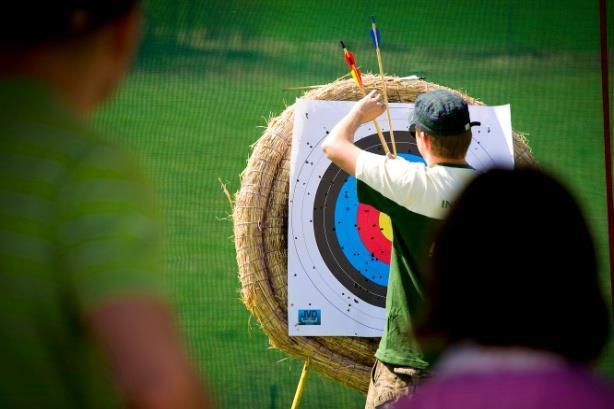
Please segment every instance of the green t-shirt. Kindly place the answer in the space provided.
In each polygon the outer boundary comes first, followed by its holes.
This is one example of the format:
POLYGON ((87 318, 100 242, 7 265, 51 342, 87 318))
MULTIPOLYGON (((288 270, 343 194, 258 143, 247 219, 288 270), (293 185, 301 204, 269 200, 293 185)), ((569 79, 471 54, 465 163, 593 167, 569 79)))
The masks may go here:
POLYGON ((362 151, 356 163, 356 177, 358 181, 358 201, 370 205, 390 216, 393 229, 393 244, 386 298, 386 306, 387 318, 383 334, 375 356, 385 363, 422 369, 428 367, 412 334, 413 326, 423 304, 423 278, 433 246, 434 233, 445 213, 464 185, 477 173, 468 166, 458 165, 440 165, 429 167, 400 158, 390 159, 384 156, 362 151))
POLYGON ((0 285, 0 408, 114 408, 120 406, 104 360, 87 330, 83 319, 93 308, 117 297, 146 295, 165 296, 160 280, 159 237, 151 191, 132 159, 112 145, 101 140, 73 115, 44 87, 25 80, 0 80, 0 285))
POLYGON ((423 280, 419 272, 424 271, 433 241, 432 237, 439 221, 413 212, 395 203, 369 187, 364 182, 358 181, 358 201, 370 205, 387 214, 391 219, 393 231, 393 247, 391 255, 390 267, 386 298, 387 322, 376 355, 378 359, 386 363, 421 368, 428 368, 428 363, 423 360, 419 348, 411 336, 412 324, 423 302, 422 286, 423 280))

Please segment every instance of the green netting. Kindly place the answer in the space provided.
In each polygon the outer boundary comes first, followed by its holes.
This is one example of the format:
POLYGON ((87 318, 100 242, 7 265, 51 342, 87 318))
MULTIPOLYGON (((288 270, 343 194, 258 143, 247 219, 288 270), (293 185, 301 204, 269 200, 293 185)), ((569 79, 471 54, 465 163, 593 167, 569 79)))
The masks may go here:
MULTIPOLYGON (((596 238, 604 287, 609 291, 609 282, 599 47, 599 2, 582 0, 544 1, 437 0, 352 2, 333 0, 324 2, 277 0, 258 2, 244 0, 202 1, 152 0, 146 3, 146 28, 141 53, 123 89, 96 118, 99 125, 111 136, 137 153, 146 166, 159 194, 159 204, 166 218, 168 278, 189 346, 222 408, 289 408, 302 364, 268 348, 268 340, 240 302, 228 201, 220 189, 219 177, 235 191, 251 145, 258 139, 269 115, 279 113, 301 93, 286 88, 331 82, 347 72, 338 43, 343 39, 357 55, 357 63, 365 72, 378 70, 368 33, 369 15, 376 14, 382 34, 382 49, 387 74, 419 74, 428 80, 456 88, 491 105, 512 103, 513 128, 526 133, 539 163, 565 180, 577 195, 585 209, 596 238)), ((303 400, 303 408, 361 407, 364 398, 358 393, 312 373, 303 400)), ((614 346, 599 365, 606 374, 614 375, 614 346)), ((614 2, 610 1, 610 39, 614 39, 614 2)))

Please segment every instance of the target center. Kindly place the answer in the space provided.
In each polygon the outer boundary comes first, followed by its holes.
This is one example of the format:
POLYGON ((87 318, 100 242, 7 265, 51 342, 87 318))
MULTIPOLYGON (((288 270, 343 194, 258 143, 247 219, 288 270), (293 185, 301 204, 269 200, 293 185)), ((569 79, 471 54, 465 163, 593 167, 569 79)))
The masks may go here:
POLYGON ((379 216, 379 226, 383 236, 387 239, 387 240, 392 242, 393 237, 393 233, 391 220, 389 216, 386 214, 380 211, 379 216))

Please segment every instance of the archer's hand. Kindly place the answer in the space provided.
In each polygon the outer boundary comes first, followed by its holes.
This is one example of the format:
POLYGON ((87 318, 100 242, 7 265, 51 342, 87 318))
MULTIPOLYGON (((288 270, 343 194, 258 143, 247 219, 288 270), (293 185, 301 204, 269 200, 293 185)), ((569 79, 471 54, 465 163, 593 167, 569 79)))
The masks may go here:
POLYGON ((386 108, 383 98, 376 90, 372 90, 370 93, 357 102, 351 111, 357 121, 361 124, 371 121, 375 119, 382 114, 383 114, 386 108))

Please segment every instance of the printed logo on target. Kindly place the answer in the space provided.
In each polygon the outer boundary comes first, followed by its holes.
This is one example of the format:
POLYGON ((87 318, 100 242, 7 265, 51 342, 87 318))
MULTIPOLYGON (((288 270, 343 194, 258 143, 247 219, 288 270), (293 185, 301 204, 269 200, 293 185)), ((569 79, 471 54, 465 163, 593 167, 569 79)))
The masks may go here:
POLYGON ((298 314, 298 325, 321 325, 321 310, 317 309, 299 309, 298 314))

